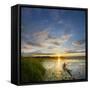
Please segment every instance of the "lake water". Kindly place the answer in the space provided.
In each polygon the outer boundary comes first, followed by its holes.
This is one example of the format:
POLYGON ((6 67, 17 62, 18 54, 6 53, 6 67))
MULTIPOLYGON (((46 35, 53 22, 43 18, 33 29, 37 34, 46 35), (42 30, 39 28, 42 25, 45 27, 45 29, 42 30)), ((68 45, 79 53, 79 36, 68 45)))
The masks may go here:
POLYGON ((42 65, 46 70, 45 76, 44 77, 44 81, 48 81, 59 80, 66 80, 81 79, 85 79, 85 70, 86 72, 85 67, 85 60, 80 60, 82 59, 78 60, 80 59, 62 59, 58 58, 57 60, 53 59, 49 59, 42 61, 41 65, 42 63, 42 65), (66 65, 67 70, 65 70, 64 71, 63 66, 65 63, 66 65), (67 72, 68 69, 69 72, 67 72))

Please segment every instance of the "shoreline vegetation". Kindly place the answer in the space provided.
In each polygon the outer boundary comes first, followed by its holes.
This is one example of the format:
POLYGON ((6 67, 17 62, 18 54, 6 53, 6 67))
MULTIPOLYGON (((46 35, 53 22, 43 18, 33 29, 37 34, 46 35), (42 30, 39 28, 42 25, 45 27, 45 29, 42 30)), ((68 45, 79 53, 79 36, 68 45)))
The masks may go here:
MULTIPOLYGON (((31 56, 21 56, 21 81, 24 82, 38 82, 46 80, 45 79, 44 75, 45 76, 46 69, 42 66, 41 62, 42 64, 43 60, 54 59, 52 60, 57 60, 57 58, 58 60, 58 56, 51 56, 53 57, 49 56, 33 56, 35 57, 31 56)), ((65 56, 67 57, 61 56, 63 57, 59 57, 60 58, 63 60, 64 59, 68 60, 69 59, 74 60, 72 59, 76 60, 74 59, 78 60, 76 59, 82 60, 80 59, 84 60, 83 59, 85 60, 85 56, 65 56)), ((70 78, 66 78, 67 75, 68 77, 68 74, 66 71, 65 73, 67 73, 67 74, 63 75, 62 79, 63 78, 65 79, 63 80, 68 80, 73 79, 69 77, 70 78)))
MULTIPOLYGON (((81 60, 87 58, 84 56, 24 56, 24 57, 28 58, 32 57, 30 58, 47 58, 45 59, 49 58, 52 59, 57 60, 57 58, 64 59, 77 59, 75 60, 80 59, 81 60)), ((22 55, 22 57, 23 57, 23 56, 22 55)))
POLYGON ((29 57, 21 57, 21 81, 24 82, 29 82, 27 81, 31 82, 29 81, 33 82, 38 81, 42 81, 43 79, 43 77, 45 73, 45 68, 40 64, 40 60, 37 60, 33 58, 29 57))

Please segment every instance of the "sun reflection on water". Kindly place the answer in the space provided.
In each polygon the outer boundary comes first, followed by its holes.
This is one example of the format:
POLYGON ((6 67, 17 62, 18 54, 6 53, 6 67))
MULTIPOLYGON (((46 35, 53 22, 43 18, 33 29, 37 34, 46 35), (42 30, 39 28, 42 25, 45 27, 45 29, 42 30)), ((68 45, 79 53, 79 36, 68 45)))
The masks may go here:
POLYGON ((63 61, 61 60, 60 55, 58 55, 56 67, 56 74, 57 78, 61 78, 60 77, 62 70, 63 61))

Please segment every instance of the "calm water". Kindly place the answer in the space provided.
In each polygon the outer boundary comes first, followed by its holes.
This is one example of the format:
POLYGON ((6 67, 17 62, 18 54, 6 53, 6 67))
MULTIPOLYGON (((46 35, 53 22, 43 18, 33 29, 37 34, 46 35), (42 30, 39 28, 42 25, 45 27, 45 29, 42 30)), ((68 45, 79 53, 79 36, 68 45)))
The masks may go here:
POLYGON ((84 79, 85 77, 85 60, 74 59, 70 60, 72 59, 63 59, 63 60, 59 58, 57 60, 51 59, 45 60, 41 63, 42 65, 46 70, 46 72, 44 78, 45 81, 60 80, 65 80, 80 79, 84 79), (65 70, 64 71, 63 66, 65 63, 66 65, 67 70, 65 70), (68 69, 69 72, 67 72, 68 69))

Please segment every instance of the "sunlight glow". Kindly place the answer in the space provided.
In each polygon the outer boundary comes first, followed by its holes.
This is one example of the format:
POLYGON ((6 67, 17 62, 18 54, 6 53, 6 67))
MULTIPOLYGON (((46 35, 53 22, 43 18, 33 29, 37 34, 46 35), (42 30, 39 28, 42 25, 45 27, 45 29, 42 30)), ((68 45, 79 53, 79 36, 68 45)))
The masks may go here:
POLYGON ((57 57, 57 63, 56 68, 57 78, 60 78, 60 75, 62 71, 62 67, 63 63, 61 59, 60 58, 60 54, 57 54, 58 59, 57 57))

